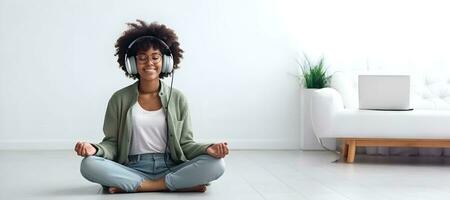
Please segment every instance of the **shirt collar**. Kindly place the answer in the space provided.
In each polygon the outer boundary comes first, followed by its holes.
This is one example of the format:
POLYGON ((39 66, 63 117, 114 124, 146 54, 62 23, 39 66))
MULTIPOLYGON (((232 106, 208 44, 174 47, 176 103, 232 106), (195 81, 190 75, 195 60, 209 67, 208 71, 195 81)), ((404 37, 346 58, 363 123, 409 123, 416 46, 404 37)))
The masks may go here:
MULTIPOLYGON (((169 87, 168 89, 168 87, 163 81, 159 80, 160 85, 158 94, 161 98, 161 100, 164 106, 165 106, 166 102, 166 94, 168 94, 169 87)), ((137 102, 137 98, 139 94, 138 88, 139 84, 139 80, 133 84, 134 97, 135 96, 137 102)))

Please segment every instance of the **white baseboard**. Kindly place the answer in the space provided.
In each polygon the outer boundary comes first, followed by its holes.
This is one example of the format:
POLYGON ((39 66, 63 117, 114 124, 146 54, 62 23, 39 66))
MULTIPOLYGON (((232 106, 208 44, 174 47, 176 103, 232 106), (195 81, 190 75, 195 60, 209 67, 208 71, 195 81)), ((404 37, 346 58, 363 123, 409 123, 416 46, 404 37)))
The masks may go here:
POLYGON ((291 140, 287 139, 280 140, 280 139, 276 140, 264 139, 241 139, 219 140, 221 139, 215 140, 217 139, 211 140, 213 139, 207 140, 199 139, 198 142, 207 143, 223 142, 227 142, 230 149, 237 150, 296 150, 300 149, 300 144, 296 138, 296 140, 292 139, 291 140))
MULTIPOLYGON (((281 140, 259 139, 251 140, 253 139, 232 139, 228 140, 214 139, 198 139, 197 142, 207 143, 224 142, 228 142, 230 149, 235 150, 296 150, 300 149, 300 144, 294 140, 285 139, 281 140)), ((76 141, 68 140, 4 140, 0 142, 0 150, 71 150, 74 148, 76 141)), ((101 141, 99 140, 86 140, 89 141, 101 141)))
POLYGON ((2 140, 4 141, 0 141, 0 150, 64 150, 73 149, 75 145, 76 141, 66 140, 2 140))

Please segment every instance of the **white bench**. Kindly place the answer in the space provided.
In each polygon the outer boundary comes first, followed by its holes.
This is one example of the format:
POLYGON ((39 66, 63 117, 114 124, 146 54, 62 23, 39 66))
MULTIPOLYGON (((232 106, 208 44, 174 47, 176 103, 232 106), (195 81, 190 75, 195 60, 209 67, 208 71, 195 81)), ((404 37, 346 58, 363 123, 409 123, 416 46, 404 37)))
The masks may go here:
POLYGON ((450 147, 450 79, 440 78, 432 79, 412 77, 411 96, 413 111, 379 111, 359 110, 354 102, 357 97, 354 80, 343 84, 343 77, 335 73, 333 88, 326 88, 315 91, 311 100, 311 117, 313 129, 316 135, 321 138, 336 138, 342 142, 342 152, 348 162, 354 162, 356 147, 360 146, 373 147, 421 147, 446 148, 450 147))

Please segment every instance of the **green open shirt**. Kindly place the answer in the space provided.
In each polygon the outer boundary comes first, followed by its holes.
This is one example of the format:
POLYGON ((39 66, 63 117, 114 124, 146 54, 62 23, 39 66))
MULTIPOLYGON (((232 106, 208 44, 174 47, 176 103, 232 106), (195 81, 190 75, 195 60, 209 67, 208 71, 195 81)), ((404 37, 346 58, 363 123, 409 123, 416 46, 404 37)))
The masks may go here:
MULTIPOLYGON (((132 132, 131 109, 133 105, 137 102, 139 92, 138 91, 139 80, 137 82, 118 91, 113 94, 109 101, 105 115, 103 129, 105 136, 100 144, 92 144, 98 149, 95 155, 124 164, 128 163, 128 157, 131 141, 132 132)), ((168 101, 170 88, 164 82, 160 81, 159 95, 161 99, 162 106, 166 114, 168 126, 168 143, 171 157, 175 162, 180 163, 184 162, 202 154, 206 154, 206 148, 213 144, 194 143, 190 116, 187 101, 183 94, 177 89, 173 89, 169 105, 167 105, 168 101)))

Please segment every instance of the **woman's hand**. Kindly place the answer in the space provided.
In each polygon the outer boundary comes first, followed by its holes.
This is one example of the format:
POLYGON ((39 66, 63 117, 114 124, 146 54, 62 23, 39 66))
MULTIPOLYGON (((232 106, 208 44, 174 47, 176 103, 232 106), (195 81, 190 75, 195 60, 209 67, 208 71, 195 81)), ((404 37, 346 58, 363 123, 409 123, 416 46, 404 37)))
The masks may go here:
POLYGON ((222 143, 219 143, 212 145, 211 146, 207 148, 207 153, 212 156, 218 158, 224 158, 227 154, 228 156, 229 150, 226 142, 222 143))
POLYGON ((77 153, 77 155, 85 157, 88 156, 94 155, 96 152, 96 148, 91 144, 87 142, 77 142, 74 149, 77 153))

